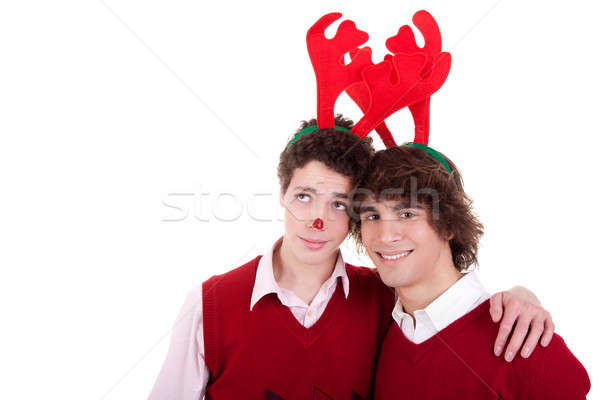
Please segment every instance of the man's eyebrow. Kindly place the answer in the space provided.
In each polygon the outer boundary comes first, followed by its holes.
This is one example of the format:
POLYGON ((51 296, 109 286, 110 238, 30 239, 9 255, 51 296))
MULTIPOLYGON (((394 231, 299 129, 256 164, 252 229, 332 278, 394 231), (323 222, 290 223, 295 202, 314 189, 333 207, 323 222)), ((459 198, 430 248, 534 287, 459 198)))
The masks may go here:
MULTIPOLYGON (((323 194, 320 192, 316 192, 318 191, 314 188, 309 186, 295 186, 294 189, 295 190, 303 191, 312 193, 316 195, 319 194, 323 194)), ((349 195, 346 193, 336 192, 332 193, 334 197, 339 198, 348 199, 349 195)))
POLYGON ((416 204, 411 206, 404 204, 406 203, 398 202, 400 203, 396 203, 393 207, 393 210, 412 209, 419 209, 421 210, 425 208, 418 204, 416 204))
POLYGON ((337 198, 349 199, 349 195, 346 193, 333 192, 333 196, 337 198))
POLYGON ((377 211, 375 207, 373 206, 359 206, 359 213, 374 212, 376 212, 377 211))
POLYGON ((309 192, 315 194, 317 194, 317 190, 311 187, 307 186, 298 186, 294 187, 294 190, 297 190, 309 192))

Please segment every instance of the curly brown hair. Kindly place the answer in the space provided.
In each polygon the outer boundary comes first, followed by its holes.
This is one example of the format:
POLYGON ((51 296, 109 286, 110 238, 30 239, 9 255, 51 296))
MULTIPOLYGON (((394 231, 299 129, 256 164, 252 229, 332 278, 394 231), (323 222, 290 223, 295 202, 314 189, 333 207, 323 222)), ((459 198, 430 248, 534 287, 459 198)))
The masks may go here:
POLYGON ((371 160, 368 173, 352 197, 350 234, 355 240, 359 251, 364 250, 361 234, 361 221, 359 217, 360 203, 367 197, 371 197, 377 201, 392 200, 403 200, 414 206, 415 202, 427 210, 429 223, 441 238, 451 238, 449 242, 454 264, 458 271, 463 271, 473 264, 477 265, 477 254, 479 240, 483 233, 483 227, 472 209, 472 201, 464 192, 462 176, 456 166, 449 158, 442 154, 453 172, 451 174, 441 163, 423 150, 407 146, 395 146, 377 152, 371 160))
MULTIPOLYGON (((319 129, 314 132, 302 134, 292 145, 290 140, 281 154, 278 169, 278 175, 282 192, 286 192, 296 168, 301 168, 311 161, 320 161, 330 169, 351 179, 353 187, 357 186, 364 178, 368 168, 369 162, 375 151, 373 147, 371 138, 361 139, 352 133, 332 128, 330 129, 319 129)), ((353 121, 338 114, 335 118, 335 125, 351 130, 354 125, 353 121)), ((312 119, 308 121, 302 121, 297 133, 309 126, 317 125, 317 119, 312 119)))

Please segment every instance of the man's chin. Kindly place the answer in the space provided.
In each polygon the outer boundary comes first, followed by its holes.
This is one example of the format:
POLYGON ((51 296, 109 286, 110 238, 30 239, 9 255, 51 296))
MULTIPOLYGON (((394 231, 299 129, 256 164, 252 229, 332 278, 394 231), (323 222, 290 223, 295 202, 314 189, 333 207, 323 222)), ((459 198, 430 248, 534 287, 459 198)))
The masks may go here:
POLYGON ((397 288, 401 288, 409 286, 411 282, 409 278, 398 273, 398 271, 389 271, 390 267, 386 266, 383 267, 377 266, 377 269, 379 273, 380 278, 385 285, 392 288, 396 289, 397 288))
POLYGON ((326 262, 332 258, 332 257, 337 255, 338 249, 333 247, 329 242, 327 244, 317 249, 308 248, 304 244, 300 244, 297 254, 298 258, 304 263, 310 265, 318 265, 326 262))

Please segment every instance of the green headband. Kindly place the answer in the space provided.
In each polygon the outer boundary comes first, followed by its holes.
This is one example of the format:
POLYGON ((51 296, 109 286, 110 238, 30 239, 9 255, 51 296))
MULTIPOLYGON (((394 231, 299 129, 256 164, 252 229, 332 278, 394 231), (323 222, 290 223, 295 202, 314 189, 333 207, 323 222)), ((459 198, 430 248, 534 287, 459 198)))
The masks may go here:
MULTIPOLYGON (((317 131, 319 129, 317 125, 312 125, 303 129, 294 136, 288 145, 288 148, 301 136, 306 133, 313 132, 317 131)), ((339 126, 335 125, 335 129, 347 132, 350 132, 350 130, 344 127, 339 126)))
POLYGON ((405 146, 422 149, 423 150, 433 157, 440 163, 441 163, 450 174, 452 174, 452 170, 449 165, 445 158, 437 151, 434 149, 428 146, 423 144, 413 143, 408 143, 410 144, 405 144, 405 146))
MULTIPOLYGON (((444 166, 447 171, 452 175, 452 170, 446 160, 439 152, 432 148, 428 146, 423 144, 414 143, 405 144, 405 146, 422 149, 444 166)), ((288 145, 288 148, 301 136, 304 134, 317 131, 319 129, 317 125, 312 125, 303 129, 296 134, 291 140, 288 145)), ((344 127, 339 126, 335 125, 335 129, 347 132, 351 132, 350 130, 344 127)))

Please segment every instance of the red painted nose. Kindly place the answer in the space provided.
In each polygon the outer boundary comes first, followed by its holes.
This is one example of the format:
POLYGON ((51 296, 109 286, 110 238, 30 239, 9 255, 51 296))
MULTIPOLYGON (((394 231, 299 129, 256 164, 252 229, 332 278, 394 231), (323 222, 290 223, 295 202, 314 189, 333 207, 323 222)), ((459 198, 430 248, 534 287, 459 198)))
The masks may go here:
POLYGON ((315 229, 322 230, 323 228, 323 220, 319 218, 315 219, 312 225, 315 229))

